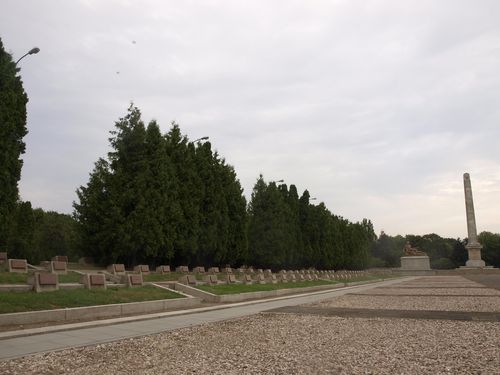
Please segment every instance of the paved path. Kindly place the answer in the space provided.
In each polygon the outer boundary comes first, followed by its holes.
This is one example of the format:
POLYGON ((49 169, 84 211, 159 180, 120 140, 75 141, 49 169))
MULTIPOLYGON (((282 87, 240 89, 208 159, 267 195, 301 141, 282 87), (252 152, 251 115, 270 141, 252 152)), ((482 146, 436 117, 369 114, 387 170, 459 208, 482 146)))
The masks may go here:
POLYGON ((72 347, 86 346, 128 338, 148 335, 190 326, 246 316, 259 313, 266 310, 315 302, 355 291, 360 292, 377 287, 395 284, 404 281, 415 280, 415 276, 391 280, 374 283, 318 292, 274 298, 261 301, 254 301, 218 306, 160 314, 156 314, 154 320, 143 315, 142 319, 123 323, 116 319, 93 323, 103 325, 90 328, 75 328, 79 326, 84 327, 89 324, 50 327, 39 329, 35 332, 46 332, 28 336, 7 338, 7 335, 15 336, 17 332, 7 332, 0 341, 0 360, 10 359, 36 353, 59 350, 72 347))

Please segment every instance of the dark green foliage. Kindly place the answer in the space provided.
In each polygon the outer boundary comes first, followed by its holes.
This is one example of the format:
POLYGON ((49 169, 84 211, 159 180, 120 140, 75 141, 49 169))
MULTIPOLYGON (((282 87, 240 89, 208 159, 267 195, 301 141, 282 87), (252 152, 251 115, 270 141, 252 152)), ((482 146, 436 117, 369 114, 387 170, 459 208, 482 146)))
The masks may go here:
POLYGON ((246 254, 246 202, 233 169, 211 149, 210 142, 194 144, 181 134, 179 127, 174 122, 167 135, 162 135, 156 121, 151 121, 146 127, 141 119, 141 112, 135 107, 131 106, 126 116, 118 121, 110 139, 112 150, 108 155, 108 160, 98 160, 87 185, 79 188, 77 192, 79 201, 74 203, 75 217, 79 222, 82 234, 82 250, 102 263, 121 262, 131 265, 140 263, 153 264, 167 263, 195 265, 234 264, 242 261, 246 254))
POLYGON ((18 182, 20 178, 22 163, 19 156, 25 152, 25 145, 22 138, 27 134, 26 121, 26 106, 28 98, 23 88, 22 82, 19 76, 15 76, 18 70, 15 65, 10 54, 4 51, 2 40, 0 38, 0 246, 5 246, 9 231, 18 198, 18 182))
POLYGON ((76 261, 79 256, 79 252, 80 234, 75 221, 71 216, 50 211, 46 212, 41 209, 32 209, 30 202, 18 202, 15 209, 12 219, 11 230, 8 239, 6 248, 10 257, 26 259, 33 264, 37 264, 43 260, 49 260, 56 255, 67 255, 71 260, 76 261))
POLYGON ((314 267, 320 269, 338 269, 343 268, 358 269, 367 267, 370 257, 370 249, 375 238, 371 222, 365 219, 360 223, 352 223, 331 213, 324 204, 314 205, 309 204, 309 193, 306 189, 299 199, 295 185, 291 185, 289 189, 284 185, 277 186, 274 182, 266 184, 261 175, 255 184, 249 208, 249 226, 248 230, 249 250, 249 263, 255 266, 275 269, 284 268, 291 268, 314 267))
POLYGON ((389 236, 382 231, 377 241, 373 244, 372 251, 372 257, 382 260, 385 267, 400 267, 400 258, 403 254, 403 248, 407 239, 399 235, 394 237, 389 236))
POLYGON ((481 252, 482 258, 486 264, 496 267, 500 267, 500 233, 481 232, 478 237, 480 243, 482 244, 483 248, 481 252))

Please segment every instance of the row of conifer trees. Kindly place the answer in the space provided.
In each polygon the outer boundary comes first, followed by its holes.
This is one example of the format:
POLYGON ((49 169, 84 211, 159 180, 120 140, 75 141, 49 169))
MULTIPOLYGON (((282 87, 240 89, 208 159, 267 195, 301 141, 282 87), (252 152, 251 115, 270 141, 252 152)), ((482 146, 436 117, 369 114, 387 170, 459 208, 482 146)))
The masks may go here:
POLYGON ((309 202, 309 194, 307 190, 299 197, 296 186, 264 182, 262 175, 257 181, 248 206, 234 169, 211 147, 210 142, 191 142, 182 134, 178 125, 173 123, 168 133, 162 134, 156 121, 144 123, 139 109, 131 105, 126 116, 117 121, 109 139, 111 150, 106 157, 97 161, 86 186, 81 186, 77 191, 78 200, 74 204, 74 215, 80 228, 82 252, 101 263, 122 262, 129 264, 147 263, 151 264, 232 265, 250 264, 258 267, 283 268, 315 267, 320 268, 362 268, 367 265, 371 245, 375 237, 371 223, 365 219, 360 223, 353 223, 333 214, 322 204, 314 205, 309 202))

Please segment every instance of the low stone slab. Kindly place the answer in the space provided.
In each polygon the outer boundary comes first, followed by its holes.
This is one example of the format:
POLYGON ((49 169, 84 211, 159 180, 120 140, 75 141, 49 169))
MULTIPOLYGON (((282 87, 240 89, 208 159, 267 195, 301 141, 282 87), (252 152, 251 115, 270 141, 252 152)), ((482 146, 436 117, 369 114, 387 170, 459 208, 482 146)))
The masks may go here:
POLYGON ((128 275, 123 275, 121 279, 122 283, 126 285, 128 287, 138 287, 143 285, 143 281, 142 274, 126 274, 128 275))
POLYGON ((25 259, 8 259, 8 266, 9 272, 18 273, 27 273, 28 269, 27 268, 27 260, 25 259))
POLYGON ((405 256, 400 258, 401 260, 401 271, 423 271, 430 270, 430 262, 428 256, 405 256))
POLYGON ((217 275, 213 274, 209 274, 204 277, 204 282, 210 285, 216 285, 218 284, 218 280, 217 275))
POLYGON ((262 273, 258 273, 255 278, 256 282, 258 282, 260 284, 266 284, 266 281, 264 275, 262 273))
POLYGON ((209 274, 210 273, 215 273, 213 274, 220 273, 220 271, 218 267, 212 267, 208 269, 209 274))
POLYGON ((121 275, 125 274, 125 268, 124 264, 112 264, 107 267, 108 272, 109 272, 114 275, 121 275))
POLYGON ((67 262, 61 261, 50 261, 49 265, 49 269, 51 273, 62 274, 67 274, 67 262))
POLYGON ((188 273, 189 271, 189 267, 187 266, 179 266, 176 268, 176 272, 184 273, 188 273))
POLYGON ((106 289, 106 284, 105 275, 101 274, 86 274, 81 276, 81 283, 88 289, 92 289, 96 288, 101 289, 106 289))
POLYGON ((228 274, 232 274, 233 272, 232 268, 230 267, 225 267, 224 270, 224 272, 228 274))
POLYGON ((193 286, 197 285, 197 281, 195 277, 192 275, 183 275, 179 280, 180 283, 187 285, 193 286))
POLYGON ((201 266, 197 266, 199 267, 195 267, 193 270, 193 273, 205 273, 205 267, 201 266))
POLYGON ((134 272, 137 272, 143 274, 149 274, 150 272, 149 265, 142 264, 134 267, 134 272))
POLYGON ((161 265, 157 267, 156 268, 156 272, 159 273, 163 274, 164 273, 170 273, 171 271, 170 266, 168 265, 161 265))
POLYGON ((233 274, 228 274, 226 278, 227 285, 228 284, 236 284, 237 282, 236 276, 233 274))
POLYGON ((244 274, 242 277, 241 281, 246 284, 252 284, 253 282, 253 280, 250 274, 244 274))
POLYGON ((37 293, 45 291, 51 291, 58 290, 59 288, 58 276, 57 274, 42 272, 35 272, 34 275, 29 278, 28 283, 33 286, 33 288, 37 293))

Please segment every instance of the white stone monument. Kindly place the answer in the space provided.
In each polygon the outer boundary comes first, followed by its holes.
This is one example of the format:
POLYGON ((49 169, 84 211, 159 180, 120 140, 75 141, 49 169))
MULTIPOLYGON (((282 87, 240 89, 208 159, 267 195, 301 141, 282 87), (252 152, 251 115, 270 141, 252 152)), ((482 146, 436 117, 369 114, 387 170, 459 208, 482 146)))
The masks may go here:
POLYGON ((466 208, 466 213, 468 237, 468 244, 465 246, 468 251, 468 260, 466 263, 466 267, 475 268, 485 268, 485 262, 481 258, 481 253, 482 245, 478 242, 473 201, 472 191, 470 177, 468 173, 464 173, 463 177, 464 181, 465 204, 466 208))

